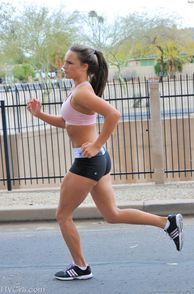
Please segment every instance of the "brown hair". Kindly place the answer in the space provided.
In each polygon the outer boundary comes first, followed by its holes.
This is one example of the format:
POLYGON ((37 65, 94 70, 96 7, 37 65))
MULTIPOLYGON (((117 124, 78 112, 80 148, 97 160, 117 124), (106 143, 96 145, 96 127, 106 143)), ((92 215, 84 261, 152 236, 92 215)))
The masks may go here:
POLYGON ((90 82, 96 94, 97 95, 101 97, 105 88, 108 77, 108 66, 106 61, 101 51, 96 50, 92 48, 83 46, 84 45, 74 45, 69 49, 73 52, 76 52, 81 63, 89 64, 88 65, 88 76, 90 80, 90 82))

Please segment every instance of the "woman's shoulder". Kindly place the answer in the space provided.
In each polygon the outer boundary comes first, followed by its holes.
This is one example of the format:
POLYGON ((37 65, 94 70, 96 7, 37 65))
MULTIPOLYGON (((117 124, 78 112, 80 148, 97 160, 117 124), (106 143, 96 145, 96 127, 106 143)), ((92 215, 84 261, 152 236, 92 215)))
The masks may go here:
POLYGON ((93 86, 89 86, 85 84, 81 87, 79 87, 73 91, 72 96, 73 99, 75 103, 79 104, 80 105, 86 105, 88 101, 94 98, 94 96, 96 96, 94 91, 92 87, 93 86))
POLYGON ((78 84, 73 90, 73 96, 82 95, 89 95, 94 93, 94 91, 90 83, 88 82, 83 82, 85 83, 78 84))

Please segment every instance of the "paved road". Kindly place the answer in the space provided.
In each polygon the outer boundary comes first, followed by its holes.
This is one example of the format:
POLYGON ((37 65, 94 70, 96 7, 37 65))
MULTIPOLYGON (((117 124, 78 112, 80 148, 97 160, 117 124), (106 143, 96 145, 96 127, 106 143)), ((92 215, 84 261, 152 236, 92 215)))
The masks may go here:
POLYGON ((109 225, 99 221, 81 222, 77 223, 85 253, 88 261, 92 267, 94 278, 87 281, 67 281, 69 282, 58 281, 53 278, 53 274, 57 271, 63 269, 71 260, 63 241, 56 223, 49 222, 45 223, 17 224, 0 225, 0 293, 27 293, 64 294, 107 294, 111 293, 116 294, 149 294, 153 293, 168 294, 187 294, 194 293, 194 218, 185 218, 185 245, 181 253, 177 252, 173 243, 163 231, 156 228, 146 226, 118 225, 109 225))

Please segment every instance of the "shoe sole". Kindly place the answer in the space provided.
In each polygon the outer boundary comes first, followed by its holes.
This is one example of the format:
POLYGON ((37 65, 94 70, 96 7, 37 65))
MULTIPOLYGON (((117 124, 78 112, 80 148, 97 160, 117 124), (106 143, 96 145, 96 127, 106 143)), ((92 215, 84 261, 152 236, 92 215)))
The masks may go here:
POLYGON ((75 277, 70 277, 66 278, 60 277, 55 276, 56 279, 64 281, 80 280, 85 280, 90 279, 94 276, 93 275, 92 273, 88 275, 86 275, 75 277))
POLYGON ((179 246, 178 251, 181 251, 183 246, 184 239, 183 234, 183 216, 181 214, 177 214, 176 217, 176 223, 179 233, 179 246))

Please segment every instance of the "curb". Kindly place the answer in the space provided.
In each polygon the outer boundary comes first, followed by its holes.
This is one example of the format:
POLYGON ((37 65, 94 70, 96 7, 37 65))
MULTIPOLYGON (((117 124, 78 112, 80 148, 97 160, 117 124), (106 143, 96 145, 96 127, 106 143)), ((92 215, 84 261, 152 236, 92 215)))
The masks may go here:
MULTIPOLYGON (((143 211, 156 214, 163 216, 173 213, 179 212, 183 215, 194 215, 194 199, 183 199, 185 200, 178 199, 180 200, 175 200, 167 201, 169 200, 151 201, 135 201, 119 204, 118 203, 118 207, 122 209, 127 208, 131 208, 143 210, 143 211)), ((31 221, 55 221, 56 206, 38 207, 32 207, 24 206, 22 207, 16 207, 12 208, 8 207, 0 208, 0 222, 31 221)), ((75 211, 73 215, 74 219, 77 220, 102 219, 102 217, 98 210, 95 206, 79 206, 75 211)))

